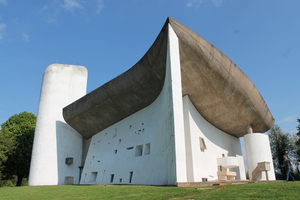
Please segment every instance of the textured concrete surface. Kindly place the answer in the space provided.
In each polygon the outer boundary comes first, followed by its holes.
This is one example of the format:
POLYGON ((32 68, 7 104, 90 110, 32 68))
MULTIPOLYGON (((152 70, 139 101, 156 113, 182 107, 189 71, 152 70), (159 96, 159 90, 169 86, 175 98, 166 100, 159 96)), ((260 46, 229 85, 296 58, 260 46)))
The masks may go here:
POLYGON ((66 121, 85 138, 89 138, 102 130, 149 105, 157 98, 163 86, 166 67, 166 48, 168 27, 169 23, 174 30, 179 40, 182 89, 182 96, 188 94, 191 100, 198 111, 206 120, 216 127, 236 137, 241 137, 248 133, 248 125, 251 125, 254 132, 265 132, 273 125, 274 120, 265 102, 259 92, 254 85, 244 73, 229 59, 212 45, 197 34, 178 22, 171 18, 168 18, 156 40, 141 60, 129 70, 83 97, 63 109, 63 114, 66 121))

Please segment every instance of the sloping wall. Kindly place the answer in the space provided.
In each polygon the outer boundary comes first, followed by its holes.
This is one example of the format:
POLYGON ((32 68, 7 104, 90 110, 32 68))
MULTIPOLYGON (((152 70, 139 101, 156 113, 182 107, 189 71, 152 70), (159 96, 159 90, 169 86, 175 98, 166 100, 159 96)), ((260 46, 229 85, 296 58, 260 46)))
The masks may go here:
POLYGON ((217 175, 218 168, 217 163, 217 158, 230 156, 234 156, 238 158, 239 162, 239 168, 229 169, 238 173, 236 179, 246 180, 245 169, 243 160, 241 147, 239 138, 230 135, 218 129, 205 120, 197 111, 187 95, 183 97, 183 102, 185 125, 185 134, 186 150, 187 154, 186 158, 187 172, 187 182, 197 182, 202 181, 202 178, 207 178, 207 180, 215 180, 218 178, 217 175), (200 142, 200 138, 203 138, 206 148, 201 150, 200 142))

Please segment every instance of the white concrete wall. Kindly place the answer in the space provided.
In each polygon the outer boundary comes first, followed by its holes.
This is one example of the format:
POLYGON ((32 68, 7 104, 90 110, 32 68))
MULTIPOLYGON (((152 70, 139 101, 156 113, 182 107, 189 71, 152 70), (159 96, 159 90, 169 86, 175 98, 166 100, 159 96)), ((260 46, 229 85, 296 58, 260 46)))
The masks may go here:
POLYGON ((185 170, 184 133, 180 71, 178 44, 178 40, 172 29, 169 36, 167 62, 167 67, 164 86, 161 93, 155 101, 147 107, 122 120, 93 136, 84 167, 81 180, 81 184, 138 184, 159 185, 175 185, 179 179, 182 181, 186 180, 185 170), (143 148, 143 154, 140 156, 136 156, 137 149, 141 144, 143 148), (149 155, 145 155, 147 143, 151 145, 149 155), (132 182, 130 183, 130 172, 133 172, 132 182), (114 173, 114 179, 111 183, 111 177, 114 173))
POLYGON ((92 137, 89 149, 83 171, 81 180, 81 184, 138 184, 161 185, 174 185, 176 179, 175 166, 174 142, 172 112, 172 108, 167 100, 170 95, 170 91, 166 85, 162 91, 158 98, 149 106, 120 121, 100 132, 92 137), (140 145, 144 148, 142 155, 135 155, 140 145), (146 144, 150 144, 150 150, 149 154, 146 153, 146 144), (130 172, 133 172, 132 181, 129 181, 130 176, 130 172), (114 174, 114 178, 111 183, 111 175, 114 174))
POLYGON ((183 103, 185 126, 186 158, 187 178, 187 182, 201 182, 203 178, 207 178, 208 181, 217 179, 217 173, 218 169, 217 162, 217 158, 220 158, 224 154, 225 157, 230 156, 234 156, 238 158, 239 162, 239 168, 229 169, 238 173, 236 179, 242 180, 246 180, 245 173, 245 169, 243 160, 241 147, 239 138, 230 135, 218 129, 205 120, 199 113, 195 108, 187 95, 183 97, 183 103), (200 137, 204 139, 207 149, 203 150, 200 149, 200 143, 199 139, 200 137))
POLYGON ((86 94, 87 72, 87 68, 81 66, 57 64, 53 64, 48 66, 44 73, 37 118, 33 147, 32 156, 29 179, 29 185, 51 185, 64 184, 65 176, 73 176, 75 183, 79 181, 79 174, 78 167, 81 162, 81 156, 82 138, 73 129, 66 125, 62 115, 62 108, 84 95, 86 94), (74 157, 75 163, 69 166, 65 166, 65 157, 70 157, 74 157))
MULTIPOLYGON (((251 133, 244 136, 245 149, 248 166, 249 177, 251 181, 252 179, 252 174, 253 170, 257 167, 259 161, 260 162, 270 162, 270 171, 267 172, 269 180, 276 180, 274 168, 271 151, 269 139, 269 136, 265 134, 257 133, 251 133)), ((266 180, 266 175, 264 171, 256 180, 266 180)))
POLYGON ((167 77, 169 73, 170 75, 172 90, 172 98, 170 99, 170 103, 173 107, 174 132, 175 148, 175 152, 176 160, 175 158, 176 170, 176 182, 186 182, 187 180, 186 156, 185 137, 183 110, 182 94, 181 75, 180 57, 179 48, 179 44, 178 39, 175 33, 170 24, 168 25, 169 31, 168 40, 167 63, 167 77))

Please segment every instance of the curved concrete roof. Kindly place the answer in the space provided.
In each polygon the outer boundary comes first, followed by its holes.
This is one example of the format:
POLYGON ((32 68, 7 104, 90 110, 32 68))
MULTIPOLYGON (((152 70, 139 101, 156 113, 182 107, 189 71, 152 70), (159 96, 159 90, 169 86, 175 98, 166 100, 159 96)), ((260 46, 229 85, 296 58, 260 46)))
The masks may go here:
POLYGON ((265 132, 273 125, 274 120, 265 102, 254 85, 249 79, 235 64, 216 48, 197 34, 173 19, 168 18, 160 33, 154 43, 140 61, 127 71, 73 103, 63 109, 63 114, 66 122, 86 138, 90 138, 95 134, 128 116, 149 105, 156 99, 162 89, 164 81, 166 67, 166 63, 168 24, 173 28, 179 40, 181 72, 182 80, 182 95, 188 95, 199 113, 209 122, 218 128, 236 137, 240 137, 248 133, 248 128, 250 124, 254 132, 265 132))

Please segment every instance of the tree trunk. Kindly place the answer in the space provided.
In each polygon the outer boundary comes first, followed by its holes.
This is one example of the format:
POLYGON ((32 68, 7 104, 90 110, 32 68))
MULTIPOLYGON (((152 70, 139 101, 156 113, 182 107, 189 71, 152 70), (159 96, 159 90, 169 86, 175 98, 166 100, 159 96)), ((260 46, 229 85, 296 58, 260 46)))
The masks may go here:
POLYGON ((21 186, 22 184, 23 176, 19 175, 18 177, 17 175, 17 182, 16 186, 21 186))

